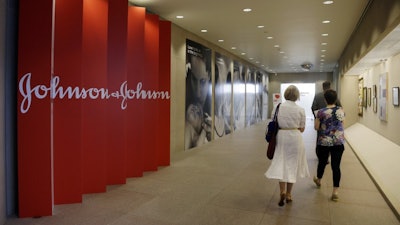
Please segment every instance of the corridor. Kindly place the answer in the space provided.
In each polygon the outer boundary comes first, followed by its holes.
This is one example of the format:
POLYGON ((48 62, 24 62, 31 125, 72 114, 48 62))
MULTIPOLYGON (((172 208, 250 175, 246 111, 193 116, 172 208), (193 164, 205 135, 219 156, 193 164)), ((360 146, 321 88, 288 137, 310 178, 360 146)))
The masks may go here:
MULTIPOLYGON (((279 189, 277 180, 268 180, 263 176, 271 162, 265 157, 266 143, 264 139, 265 122, 263 122, 212 142, 194 150, 173 155, 170 166, 161 168, 156 172, 146 172, 142 178, 130 178, 125 185, 110 186, 106 193, 85 195, 82 204, 59 205, 55 206, 54 215, 50 217, 18 219, 9 219, 6 225, 48 225, 52 224, 63 225, 101 225, 105 224, 116 225, 130 224, 135 225, 282 225, 286 224, 307 225, 395 225, 400 223, 348 145, 344 153, 342 163, 342 179, 338 202, 332 202, 330 198, 332 187, 330 166, 328 165, 320 190, 316 187, 311 178, 298 179, 293 191, 293 202, 282 207, 278 206, 279 189)), ((317 163, 315 152, 315 132, 312 126, 314 121, 308 120, 304 137, 311 176, 315 174, 317 163)))

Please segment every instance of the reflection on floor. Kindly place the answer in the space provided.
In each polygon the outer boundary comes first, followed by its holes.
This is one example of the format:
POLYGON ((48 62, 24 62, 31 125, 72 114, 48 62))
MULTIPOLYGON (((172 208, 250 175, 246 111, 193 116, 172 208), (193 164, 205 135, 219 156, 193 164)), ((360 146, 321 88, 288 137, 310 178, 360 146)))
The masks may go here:
MULTIPOLYGON (((348 145, 342 160, 342 177, 339 202, 330 201, 332 182, 330 167, 328 166, 320 189, 316 188, 311 178, 298 179, 293 191, 293 202, 282 207, 278 206, 279 189, 277 180, 267 180, 263 175, 271 162, 265 157, 264 123, 262 123, 239 131, 210 143, 202 147, 173 156, 171 166, 162 168, 156 172, 146 173, 143 177, 127 179, 127 185, 109 186, 107 193, 85 195, 83 204, 57 205, 53 216, 34 219, 8 219, 7 225, 51 224, 64 225, 101 225, 105 224, 116 225, 128 224, 141 225, 278 225, 284 224, 309 225, 376 225, 392 225, 400 223, 383 198, 348 145)), ((315 132, 312 127, 312 121, 307 121, 308 126, 304 135, 310 172, 315 175, 317 160, 315 154, 315 132)))

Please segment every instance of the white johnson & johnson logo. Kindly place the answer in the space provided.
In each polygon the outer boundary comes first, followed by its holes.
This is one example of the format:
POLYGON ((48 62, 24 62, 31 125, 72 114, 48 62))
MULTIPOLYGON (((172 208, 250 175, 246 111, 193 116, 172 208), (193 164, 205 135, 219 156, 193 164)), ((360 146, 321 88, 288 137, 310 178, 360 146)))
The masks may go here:
POLYGON ((23 98, 21 102, 20 109, 22 113, 27 113, 31 106, 32 98, 43 99, 49 96, 52 100, 57 98, 62 99, 102 99, 106 100, 112 98, 121 99, 121 109, 123 110, 127 108, 128 102, 126 101, 133 99, 170 99, 169 91, 142 90, 142 82, 138 82, 135 89, 129 89, 127 81, 124 81, 120 86, 118 91, 111 91, 106 88, 85 88, 66 86, 68 87, 59 86, 60 82, 60 77, 57 76, 51 77, 49 86, 41 85, 31 86, 31 73, 27 73, 19 80, 19 92, 23 98))

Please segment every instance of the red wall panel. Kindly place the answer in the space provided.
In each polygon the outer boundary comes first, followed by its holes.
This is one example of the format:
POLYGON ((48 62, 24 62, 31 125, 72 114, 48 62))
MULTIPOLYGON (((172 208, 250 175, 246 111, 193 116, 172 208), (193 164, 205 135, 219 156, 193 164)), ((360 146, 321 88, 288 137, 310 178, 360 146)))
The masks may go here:
POLYGON ((53 0, 36 1, 22 0, 19 3, 19 22, 18 77, 20 84, 18 99, 18 178, 19 217, 26 217, 52 215, 52 163, 51 140, 51 105, 49 92, 40 91, 41 97, 37 98, 34 93, 27 91, 27 87, 35 88, 39 85, 49 86, 51 75, 52 18, 53 0), (21 80, 22 76, 31 73, 30 84, 27 79, 21 80), (31 101, 27 98, 28 94, 32 94, 31 101))
MULTIPOLYGON (((53 113, 54 161, 54 203, 57 204, 82 202, 82 201, 81 146, 81 99, 71 98, 73 99, 63 98, 57 95, 54 100, 53 113)), ((81 87, 82 45, 82 12, 83 4, 82 0, 57 0, 55 6, 55 24, 54 47, 54 74, 60 78, 60 85, 64 90, 68 87, 81 87)))
MULTIPOLYGON (((171 22, 167 21, 160 21, 159 38, 159 91, 166 91, 170 94, 171 80, 171 26, 171 22)), ((168 166, 170 163, 170 99, 161 99, 158 101, 159 107, 159 126, 157 138, 158 139, 157 146, 158 165, 162 166, 168 166)))
MULTIPOLYGON (((82 102, 82 172, 83 176, 82 183, 84 193, 93 193, 106 191, 106 160, 107 138, 107 99, 98 98, 96 99, 88 99, 82 102)), ((108 57, 107 52, 108 12, 108 0, 84 0, 83 15, 83 38, 82 49, 83 53, 82 74, 82 86, 90 88, 107 88, 107 61, 108 57)))
MULTIPOLYGON (((109 1, 108 22, 108 73, 107 77, 108 87, 110 90, 119 91, 122 83, 126 81, 127 77, 127 31, 128 9, 128 2, 125 0, 114 0, 109 1)), ((107 109, 107 126, 108 136, 107 151, 106 155, 107 159, 107 184, 122 184, 126 182, 126 117, 127 115, 126 110, 121 109, 123 100, 122 95, 108 100, 107 109)))
MULTIPOLYGON (((128 13, 128 41, 127 46, 128 52, 127 59, 128 63, 127 65, 128 75, 127 80, 129 85, 129 89, 137 90, 137 84, 142 81, 144 74, 144 34, 145 12, 145 8, 130 6, 128 13)), ((142 176, 144 167, 143 158, 144 151, 143 144, 143 138, 144 116, 143 102, 135 98, 129 101, 127 109, 128 118, 127 119, 127 177, 133 177, 142 176)))
MULTIPOLYGON (((144 55, 145 59, 145 75, 143 78, 143 90, 158 90, 159 66, 159 16, 152 14, 146 14, 145 27, 145 51, 144 55)), ((158 100, 149 98, 143 101, 145 114, 144 115, 145 126, 143 128, 143 148, 145 153, 144 158, 144 170, 152 171, 157 170, 158 165, 157 158, 157 146, 156 142, 158 142, 157 131, 159 129, 158 118, 158 113, 159 109, 158 100)))
POLYGON ((18 100, 18 161, 19 209, 21 217, 52 215, 53 202, 58 204, 82 201, 82 193, 104 192, 108 184, 124 184, 127 177, 142 176, 143 171, 154 171, 159 166, 169 165, 170 142, 169 136, 170 100, 152 94, 159 92, 170 94, 170 58, 171 24, 166 21, 159 21, 158 16, 146 14, 145 8, 129 6, 126 0, 57 0, 56 6, 53 0, 44 0, 39 2, 20 0, 20 7, 18 77, 20 82, 18 100), (100 97, 89 96, 75 98, 62 97, 59 93, 52 101, 50 97, 51 89, 50 81, 52 76, 57 76, 59 80, 55 88, 76 88, 80 90, 102 90, 110 94, 100 97), (53 27, 53 6, 55 6, 55 23, 53 27), (127 93, 136 95, 128 97, 127 93))

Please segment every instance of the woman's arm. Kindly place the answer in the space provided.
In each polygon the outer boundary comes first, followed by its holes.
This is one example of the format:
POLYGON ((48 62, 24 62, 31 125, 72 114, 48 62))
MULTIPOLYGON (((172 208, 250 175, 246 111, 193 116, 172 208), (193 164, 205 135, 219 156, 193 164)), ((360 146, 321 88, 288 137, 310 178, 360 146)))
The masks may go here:
POLYGON ((319 130, 320 126, 320 122, 319 118, 315 118, 314 123, 314 128, 315 130, 319 130))

